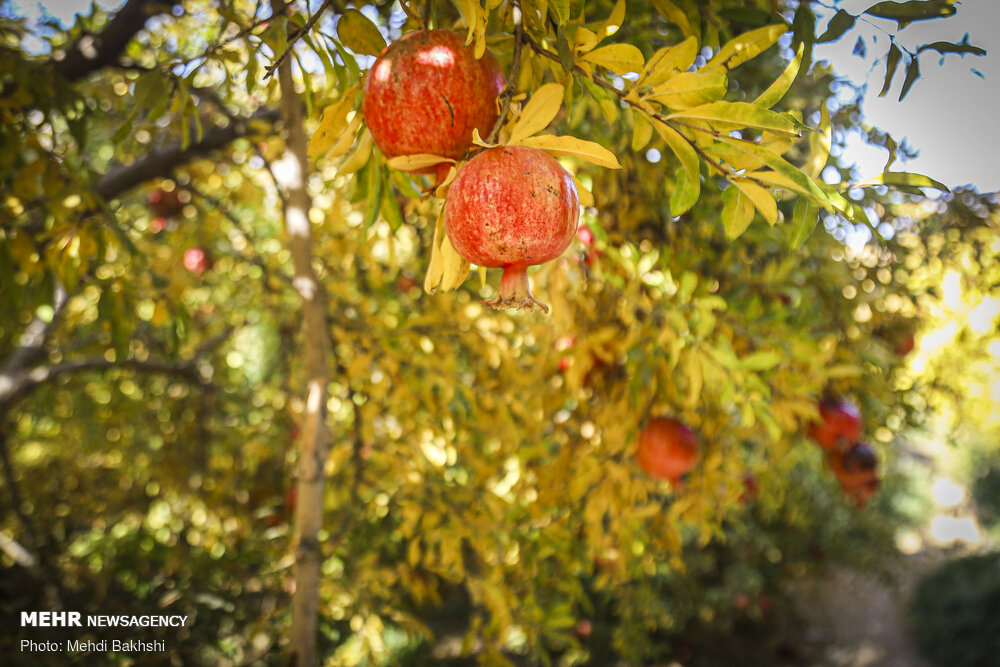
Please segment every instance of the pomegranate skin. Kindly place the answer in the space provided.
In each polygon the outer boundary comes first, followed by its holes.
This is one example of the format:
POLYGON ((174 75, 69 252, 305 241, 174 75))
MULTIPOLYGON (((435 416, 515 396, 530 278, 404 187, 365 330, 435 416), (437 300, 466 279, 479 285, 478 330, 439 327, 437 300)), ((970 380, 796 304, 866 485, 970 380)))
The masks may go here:
POLYGON ((695 466, 699 455, 697 438, 691 430, 680 421, 669 418, 655 418, 639 433, 639 444, 636 457, 643 470, 653 477, 667 479, 675 483, 695 466))
POLYGON ((824 401, 819 405, 820 421, 810 425, 809 436, 825 449, 830 450, 838 450, 843 449, 858 441, 862 434, 863 426, 860 411, 856 405, 849 401, 824 401))
POLYGON ((463 35, 446 29, 410 33, 386 47, 373 65, 364 82, 362 110, 374 141, 386 157, 427 153, 454 159, 460 158, 472 144, 472 129, 477 128, 483 137, 487 136, 498 117, 496 99, 505 85, 505 79, 494 57, 488 51, 477 61, 471 46, 466 47, 463 35))
POLYGON ((463 258, 479 266, 505 269, 498 297, 486 304, 500 308, 532 308, 537 306, 547 313, 548 307, 534 299, 528 286, 526 268, 552 260, 564 252, 575 236, 579 220, 579 196, 573 179, 551 155, 539 149, 521 146, 501 146, 486 150, 474 157, 460 169, 451 185, 446 199, 445 226, 452 245, 463 258))

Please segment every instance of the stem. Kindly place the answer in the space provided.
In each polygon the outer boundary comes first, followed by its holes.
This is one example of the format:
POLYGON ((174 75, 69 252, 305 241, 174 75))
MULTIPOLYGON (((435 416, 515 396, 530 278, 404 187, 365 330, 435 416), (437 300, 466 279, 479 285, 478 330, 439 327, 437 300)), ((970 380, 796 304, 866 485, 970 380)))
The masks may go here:
POLYGON ((494 299, 483 301, 484 305, 500 310, 507 309, 515 309, 532 310, 537 307, 545 313, 549 313, 549 307, 544 303, 538 300, 532 295, 527 274, 527 266, 511 266, 505 268, 501 281, 498 294, 494 299))
POLYGON ((520 0, 512 0, 512 11, 514 26, 514 41, 512 61, 507 84, 502 94, 503 102, 498 118, 485 142, 489 144, 495 143, 500 130, 506 119, 516 89, 520 66, 522 45, 524 41, 523 20, 520 4, 520 0))
MULTIPOLYGON (((316 12, 307 21, 303 26, 295 31, 288 39, 288 44, 285 49, 272 64, 266 67, 263 79, 267 79, 273 75, 285 62, 289 54, 299 39, 301 39, 312 27, 329 7, 333 4, 333 0, 325 0, 316 12)), ((272 15, 275 17, 284 12, 285 6, 284 2, 272 0, 272 15)))

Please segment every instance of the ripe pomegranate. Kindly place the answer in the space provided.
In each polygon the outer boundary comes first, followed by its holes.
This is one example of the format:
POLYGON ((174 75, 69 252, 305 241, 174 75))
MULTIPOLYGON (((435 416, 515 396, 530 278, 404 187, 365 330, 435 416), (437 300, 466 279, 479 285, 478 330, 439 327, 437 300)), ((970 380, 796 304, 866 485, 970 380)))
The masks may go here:
POLYGON ((739 505, 746 505, 756 500, 759 495, 759 484, 754 474, 748 473, 743 476, 743 484, 744 488, 738 499, 739 505))
POLYGON ((202 275, 211 268, 212 262, 203 248, 194 247, 185 251, 183 259, 184 268, 198 275, 202 275))
POLYGON ((477 61, 472 46, 465 46, 464 35, 448 30, 426 30, 410 33, 386 47, 373 65, 364 82, 362 110, 374 142, 386 157, 427 153, 455 159, 460 158, 472 144, 472 134, 475 127, 485 139, 498 117, 496 99, 505 85, 505 79, 495 59, 488 51, 477 61))
POLYGON ((575 634, 581 639, 586 639, 591 636, 593 629, 592 622, 588 619, 582 619, 576 623, 574 630, 575 634))
POLYGON ((698 442, 692 431, 680 421, 670 418, 655 418, 639 433, 639 443, 636 456, 640 465, 646 473, 654 477, 668 479, 674 483, 693 468, 698 458, 698 442))
POLYGON ((548 306, 532 297, 527 276, 527 267, 555 259, 568 247, 576 232, 579 216, 579 196, 572 178, 551 155, 539 149, 521 146, 501 146, 481 152, 462 167, 451 184, 446 200, 445 221, 448 236, 455 250, 467 260, 480 266, 504 268, 497 298, 483 303, 498 309, 510 308, 531 309, 537 306, 548 313, 548 306))
POLYGON ((836 477, 845 488, 858 486, 866 483, 877 476, 877 455, 870 445, 863 443, 856 443, 847 451, 843 453, 835 452, 831 455, 831 466, 836 477))
POLYGON ((901 357, 908 355, 915 348, 915 339, 913 334, 909 334, 898 343, 895 349, 896 354, 901 357))
POLYGON ((169 218, 178 215, 183 209, 184 205, 177 190, 167 191, 159 188, 149 193, 147 199, 149 204, 157 216, 163 218, 169 218))
POLYGON ((850 401, 824 400, 819 407, 821 421, 813 423, 809 429, 809 436, 825 449, 832 450, 841 450, 852 443, 856 443, 862 433, 862 423, 860 411, 856 405, 850 401))

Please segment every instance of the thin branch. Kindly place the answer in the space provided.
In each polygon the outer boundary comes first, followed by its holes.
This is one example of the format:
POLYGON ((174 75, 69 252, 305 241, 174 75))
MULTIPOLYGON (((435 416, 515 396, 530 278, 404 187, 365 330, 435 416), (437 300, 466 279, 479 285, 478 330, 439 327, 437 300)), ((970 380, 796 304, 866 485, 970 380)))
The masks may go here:
MULTIPOLYGON (((572 71, 577 74, 586 77, 602 88, 612 93, 628 105, 645 113, 676 130, 678 126, 684 126, 691 129, 710 133, 714 136, 720 136, 717 132, 672 119, 662 113, 650 112, 634 101, 628 98, 626 93, 616 88, 612 85, 599 77, 590 77, 579 65, 574 65, 572 71)), ((732 175, 730 171, 713 159, 695 142, 678 132, 685 140, 705 161, 716 169, 725 177, 732 175)), ((526 35, 523 40, 538 54, 560 63, 558 54, 553 54, 526 35)))
POLYGON ((62 59, 53 62, 54 69, 66 79, 72 82, 117 61, 135 35, 143 28, 150 17, 162 13, 169 13, 175 5, 179 4, 179 0, 129 0, 98 35, 82 35, 65 53, 62 59))
POLYGON ((522 45, 524 40, 523 19, 519 0, 512 0, 512 11, 514 26, 514 43, 511 67, 507 84, 502 94, 503 101, 499 116, 485 142, 491 144, 495 142, 502 126, 506 119, 512 99, 516 91, 517 82, 520 66, 522 45))
POLYGON ((235 139, 251 134, 253 121, 272 123, 278 119, 280 113, 276 110, 264 109, 247 118, 242 118, 223 126, 218 126, 205 132, 200 141, 190 143, 186 148, 179 142, 163 150, 150 152, 142 159, 132 164, 114 169, 99 179, 94 187, 94 192, 105 199, 112 199, 124 192, 146 181, 169 175, 174 169, 194 159, 225 147, 235 139))
POLYGON ((325 0, 319 8, 306 22, 305 24, 289 36, 287 45, 283 52, 279 55, 273 63, 265 68, 264 80, 269 79, 286 59, 297 42, 301 38, 310 31, 313 26, 329 7, 333 5, 333 0, 325 0))

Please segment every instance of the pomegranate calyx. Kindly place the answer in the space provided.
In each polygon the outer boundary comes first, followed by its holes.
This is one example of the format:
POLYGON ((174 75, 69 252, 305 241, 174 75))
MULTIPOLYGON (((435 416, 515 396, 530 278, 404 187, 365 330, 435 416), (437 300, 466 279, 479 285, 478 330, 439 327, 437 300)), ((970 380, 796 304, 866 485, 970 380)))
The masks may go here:
POLYGON ((483 300, 483 304, 495 309, 501 310, 508 309, 533 310, 537 307, 544 313, 549 313, 549 307, 544 303, 538 300, 532 295, 527 275, 527 267, 507 267, 504 271, 497 296, 489 300, 483 300))

